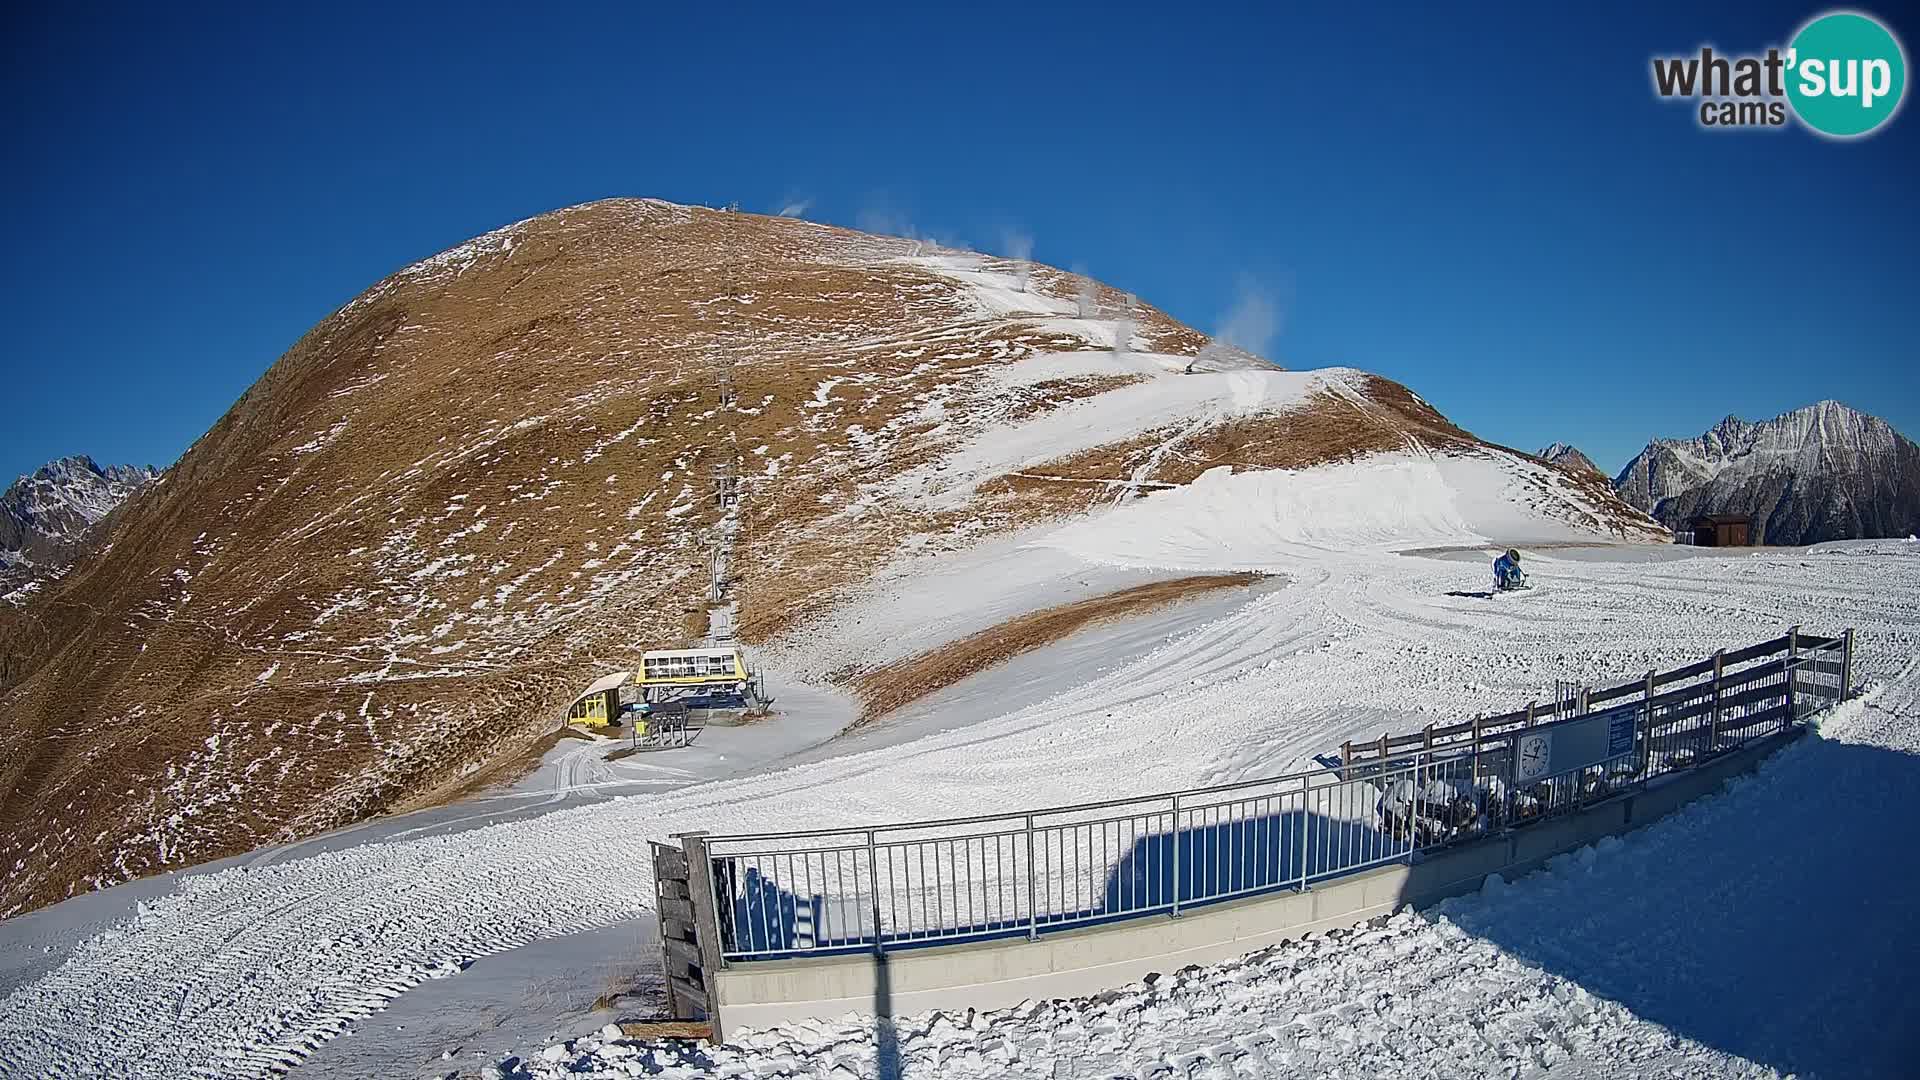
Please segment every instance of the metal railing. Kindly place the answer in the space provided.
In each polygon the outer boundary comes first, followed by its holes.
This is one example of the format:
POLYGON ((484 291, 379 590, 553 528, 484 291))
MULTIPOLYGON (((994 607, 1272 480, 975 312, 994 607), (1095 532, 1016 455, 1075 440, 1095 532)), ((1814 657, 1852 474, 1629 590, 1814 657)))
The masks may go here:
POLYGON ((1606 690, 1579 690, 1573 713, 1550 721, 1468 725, 1472 739, 1434 738, 1430 727, 1416 749, 1379 757, 1349 756, 1339 767, 1220 786, 1041 810, 884 826, 704 838, 721 957, 739 961, 1044 933, 1152 914, 1168 914, 1250 895, 1309 885, 1588 806, 1783 731, 1844 697, 1850 672, 1852 632, 1839 638, 1788 637, 1606 690))

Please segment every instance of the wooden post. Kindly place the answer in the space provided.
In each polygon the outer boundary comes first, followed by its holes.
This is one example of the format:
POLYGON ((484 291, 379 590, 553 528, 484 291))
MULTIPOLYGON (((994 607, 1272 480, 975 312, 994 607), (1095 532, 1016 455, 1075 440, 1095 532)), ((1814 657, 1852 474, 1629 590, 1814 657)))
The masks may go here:
POLYGON ((1722 696, 1721 684, 1723 675, 1725 650, 1720 650, 1713 655, 1712 688, 1712 704, 1710 724, 1710 746, 1717 746, 1721 735, 1722 706, 1721 702, 1722 696))
POLYGON ((1526 712, 1525 726, 1530 727, 1534 726, 1537 701, 1529 701, 1527 705, 1526 712))
POLYGON ((1836 702, 1845 699, 1851 689, 1851 672, 1854 647, 1854 631, 1851 627, 1843 631, 1842 638, 1841 682, 1836 702))
POLYGON ((1578 692, 1576 710, 1578 715, 1586 715, 1589 711, 1589 701, 1590 687, 1583 685, 1578 692))
POLYGON ((1343 781, 1350 779, 1352 774, 1351 768, 1353 760, 1352 741, 1349 739, 1343 743, 1342 752, 1342 762, 1343 766, 1341 777, 1343 781))
POLYGON ((1383 731, 1379 741, 1379 757, 1383 762, 1389 755, 1389 736, 1387 732, 1383 731))
POLYGON ((687 896, 685 855, 678 847, 654 840, 651 844, 656 885, 656 916, 666 982, 668 1014, 678 1019, 694 1019, 704 1013, 703 1003, 692 999, 684 992, 683 965, 689 964, 682 951, 691 937, 692 919, 691 906, 687 896))
POLYGON ((1473 721, 1472 733, 1473 743, 1473 777, 1477 789, 1479 780, 1481 776, 1481 765, 1480 760, 1483 719, 1477 715, 1473 721))
POLYGON ((715 895, 712 863, 707 850, 706 832, 702 830, 677 834, 688 861, 688 890, 694 919, 707 1016, 711 1029, 711 1041, 717 1045, 724 1040, 717 991, 717 974, 724 962, 721 953, 718 907, 715 895))
POLYGON ((1643 779, 1650 778, 1652 742, 1654 736, 1653 720, 1656 671, 1650 670, 1645 677, 1644 688, 1644 706, 1642 748, 1640 772, 1643 779))
POLYGON ((1797 683, 1798 639, 1800 627, 1797 625, 1790 627, 1787 635, 1786 690, 1789 723, 1797 718, 1797 683))
POLYGON ((1433 732, 1434 724, 1430 722, 1424 729, 1423 734, 1424 738, 1423 743, 1425 751, 1432 751, 1434 744, 1434 737, 1433 732))

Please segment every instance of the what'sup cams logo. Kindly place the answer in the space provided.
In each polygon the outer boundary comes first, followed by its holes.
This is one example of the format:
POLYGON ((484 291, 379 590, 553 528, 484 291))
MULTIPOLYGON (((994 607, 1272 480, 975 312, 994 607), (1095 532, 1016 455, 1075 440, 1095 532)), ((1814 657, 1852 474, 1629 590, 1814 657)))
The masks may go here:
POLYGON ((1817 16, 1800 29, 1784 51, 1774 46, 1761 55, 1724 56, 1705 46, 1695 55, 1652 59, 1653 89, 1661 99, 1697 99, 1697 122, 1708 129, 1782 127, 1792 115, 1813 132, 1835 139, 1865 136, 1883 127, 1899 109, 1905 91, 1906 57, 1900 42, 1884 24, 1871 16, 1851 11, 1836 11, 1817 16))

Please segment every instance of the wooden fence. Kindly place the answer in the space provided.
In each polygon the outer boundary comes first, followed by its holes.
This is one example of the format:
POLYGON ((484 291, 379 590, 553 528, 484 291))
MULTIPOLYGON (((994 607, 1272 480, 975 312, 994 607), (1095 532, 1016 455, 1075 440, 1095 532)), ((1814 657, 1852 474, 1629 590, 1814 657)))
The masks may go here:
POLYGON ((698 928, 715 925, 710 874, 696 879, 688 872, 691 864, 706 866, 704 847, 697 834, 681 838, 687 848, 657 841, 651 841, 657 896, 657 916, 670 1015, 683 1019, 709 1018, 714 997, 713 977, 720 965, 711 929, 703 937, 698 928), (690 865, 689 851, 697 856, 690 865))
POLYGON ((1446 725, 1430 724, 1420 731, 1399 735, 1383 732, 1377 740, 1343 743, 1341 761, 1347 765, 1388 759, 1419 751, 1462 749, 1526 728, 1587 712, 1609 703, 1638 696, 1662 711, 1663 720, 1674 721, 1711 713, 1715 715, 1766 696, 1771 691, 1755 685, 1796 666, 1847 679, 1851 676, 1852 630, 1836 638, 1804 634, 1796 626, 1781 637, 1731 651, 1722 651, 1700 661, 1664 672, 1653 671, 1638 679, 1602 689, 1582 688, 1575 694, 1544 706, 1536 700, 1513 712, 1446 725), (1807 650, 1830 651, 1839 645, 1840 659, 1801 658, 1807 650))

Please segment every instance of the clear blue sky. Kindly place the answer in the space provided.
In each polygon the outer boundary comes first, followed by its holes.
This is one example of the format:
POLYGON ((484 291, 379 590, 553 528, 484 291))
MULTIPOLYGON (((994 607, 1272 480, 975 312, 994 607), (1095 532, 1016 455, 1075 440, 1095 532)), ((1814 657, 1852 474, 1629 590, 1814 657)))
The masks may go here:
MULTIPOLYGON (((1915 201, 1920 115, 1911 104, 1877 137, 1843 145, 1788 131, 1714 135, 1650 92, 1649 56, 1783 44, 1816 6, 1615 7, 1579 14, 1533 4, 1463 15, 1340 3, 1324 14, 1189 4, 1049 13, 1022 5, 889 5, 829 16, 829 6, 664 5, 452 7, 431 14, 391 4, 52 11, 13 5, 0 19, 4 231, 0 475, 79 451, 105 461, 169 464, 304 330, 389 271, 500 224, 586 199, 632 194, 771 212, 800 201, 818 221, 894 225, 990 251, 1021 230, 1043 261, 1086 270, 1209 330, 1249 279, 1280 298, 1285 317, 1269 353, 1287 366, 1355 365, 1400 379, 1481 436, 1527 449, 1565 438, 1615 470, 1650 436, 1695 435, 1728 412, 1759 418, 1834 396, 1920 435, 1920 290, 1915 201)), ((1920 29, 1884 9, 1913 54, 1920 29)))

